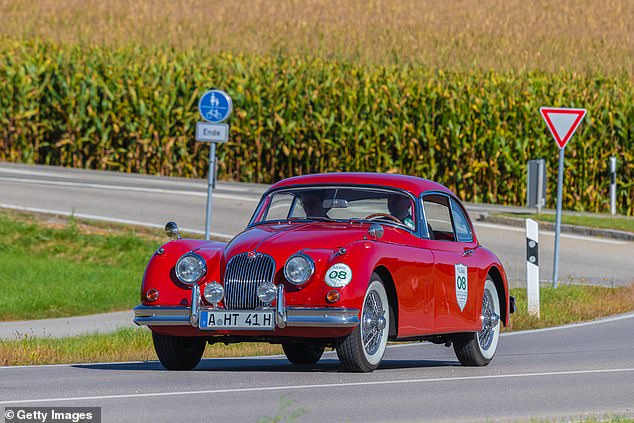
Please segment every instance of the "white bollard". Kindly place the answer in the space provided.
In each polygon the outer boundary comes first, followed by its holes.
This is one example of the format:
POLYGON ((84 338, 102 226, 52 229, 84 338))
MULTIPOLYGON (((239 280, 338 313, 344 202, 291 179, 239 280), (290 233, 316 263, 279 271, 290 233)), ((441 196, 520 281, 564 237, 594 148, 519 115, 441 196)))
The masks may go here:
POLYGON ((535 316, 540 317, 540 305, 538 252, 538 223, 531 219, 526 219, 526 246, 527 252, 526 256, 527 264, 527 291, 528 313, 535 316))

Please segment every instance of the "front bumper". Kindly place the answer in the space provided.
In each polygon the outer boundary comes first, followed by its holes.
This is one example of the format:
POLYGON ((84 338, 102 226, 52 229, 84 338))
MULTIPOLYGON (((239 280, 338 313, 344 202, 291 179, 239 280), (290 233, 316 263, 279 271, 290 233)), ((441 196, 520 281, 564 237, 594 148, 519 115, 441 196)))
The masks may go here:
MULTIPOLYGON (((277 292, 277 299, 275 309, 275 324, 276 328, 296 327, 337 328, 356 327, 359 323, 359 310, 346 308, 323 308, 289 307, 285 306, 283 285, 279 285, 277 292)), ((204 307, 201 301, 199 287, 195 284, 192 288, 192 307, 186 306, 154 306, 140 305, 134 308, 134 322, 138 325, 165 326, 190 326, 198 328, 200 311, 213 310, 219 310, 209 307, 204 307)))

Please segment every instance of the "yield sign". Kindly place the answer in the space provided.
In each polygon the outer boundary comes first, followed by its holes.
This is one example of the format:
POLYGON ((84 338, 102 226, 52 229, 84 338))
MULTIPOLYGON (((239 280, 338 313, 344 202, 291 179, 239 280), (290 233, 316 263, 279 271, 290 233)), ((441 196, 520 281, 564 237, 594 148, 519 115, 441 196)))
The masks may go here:
POLYGON ((553 137, 561 149, 565 147, 567 143, 572 137, 578 126, 586 113, 586 109, 560 108, 555 108, 541 107, 540 112, 548 127, 553 137))

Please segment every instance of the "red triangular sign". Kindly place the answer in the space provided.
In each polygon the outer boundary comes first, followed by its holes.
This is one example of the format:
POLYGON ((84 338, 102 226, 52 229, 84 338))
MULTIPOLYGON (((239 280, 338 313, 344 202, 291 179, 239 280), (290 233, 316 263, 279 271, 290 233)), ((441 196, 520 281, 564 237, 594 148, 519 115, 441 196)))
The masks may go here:
POLYGON ((553 137, 559 146, 560 150, 564 148, 573 135, 586 113, 586 109, 560 108, 541 107, 540 112, 548 127, 553 137))

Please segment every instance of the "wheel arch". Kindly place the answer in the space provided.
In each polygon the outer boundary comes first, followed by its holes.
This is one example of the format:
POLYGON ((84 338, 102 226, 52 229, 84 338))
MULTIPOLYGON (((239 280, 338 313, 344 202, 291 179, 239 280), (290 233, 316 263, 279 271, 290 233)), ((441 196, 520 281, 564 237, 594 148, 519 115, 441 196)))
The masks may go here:
POLYGON ((388 334, 390 338, 396 339, 398 335, 398 297, 394 281, 392 276, 388 269, 384 265, 380 265, 374 269, 374 272, 379 275, 387 293, 390 310, 392 314, 390 321, 390 328, 388 334))
POLYGON ((508 295, 506 285, 504 282, 504 278, 502 274, 498 268, 494 265, 489 268, 487 275, 490 276, 493 281, 497 291, 500 300, 501 314, 502 314, 501 319, 505 326, 509 325, 508 324, 508 295))

